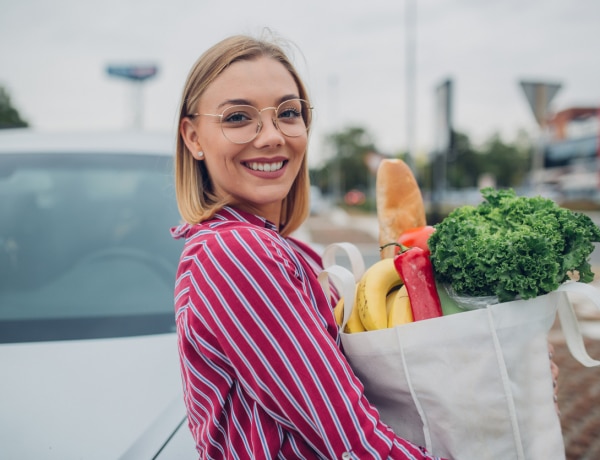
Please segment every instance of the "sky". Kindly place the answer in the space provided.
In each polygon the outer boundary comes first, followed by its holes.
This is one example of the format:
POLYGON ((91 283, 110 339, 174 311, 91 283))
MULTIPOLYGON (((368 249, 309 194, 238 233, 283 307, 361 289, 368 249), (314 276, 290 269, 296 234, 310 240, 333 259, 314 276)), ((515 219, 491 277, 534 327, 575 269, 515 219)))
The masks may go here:
POLYGON ((135 92, 130 82, 107 75, 107 65, 158 65, 158 75, 142 85, 143 129, 175 133, 179 100, 188 71, 204 50, 227 36, 240 33, 258 35, 267 29, 290 42, 291 55, 307 85, 316 112, 309 153, 312 165, 320 164, 330 153, 325 140, 327 134, 353 125, 365 128, 381 153, 392 154, 408 150, 416 154, 431 152, 435 145, 436 131, 435 89, 448 78, 454 86, 452 116, 454 127, 479 145, 498 132, 507 143, 515 139, 520 128, 535 137, 539 129, 519 81, 526 80, 562 85, 550 105, 551 112, 574 106, 600 106, 600 3, 596 0, 502 0, 494 1, 468 0, 335 0, 195 1, 177 0, 0 0, 0 83, 9 93, 12 103, 33 127, 41 131, 74 131, 123 130, 133 128, 135 92))

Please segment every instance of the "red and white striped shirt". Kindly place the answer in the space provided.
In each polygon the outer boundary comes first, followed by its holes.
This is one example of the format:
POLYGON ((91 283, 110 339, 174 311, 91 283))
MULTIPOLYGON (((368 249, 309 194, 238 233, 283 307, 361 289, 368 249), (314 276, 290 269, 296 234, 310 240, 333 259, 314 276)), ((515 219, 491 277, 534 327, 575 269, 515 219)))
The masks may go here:
POLYGON ((377 411, 365 398, 362 386, 342 354, 331 302, 326 297, 317 279, 320 257, 307 246, 291 238, 283 238, 269 221, 227 206, 210 220, 197 225, 182 225, 172 230, 173 237, 186 237, 178 271, 175 292, 176 319, 185 399, 189 424, 201 459, 324 459, 357 458, 430 459, 424 450, 398 437, 380 421, 377 411))

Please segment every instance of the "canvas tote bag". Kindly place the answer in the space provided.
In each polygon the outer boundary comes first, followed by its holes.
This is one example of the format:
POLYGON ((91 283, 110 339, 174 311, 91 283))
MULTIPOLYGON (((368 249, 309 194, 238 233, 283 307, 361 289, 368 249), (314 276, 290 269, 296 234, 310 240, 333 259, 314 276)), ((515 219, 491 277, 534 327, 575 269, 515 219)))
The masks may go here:
MULTIPOLYGON (((364 385, 367 398, 379 410, 382 420, 400 436, 426 448, 435 455, 456 459, 565 459, 565 451, 559 418, 554 408, 552 379, 548 354, 548 333, 558 315, 570 351, 577 360, 586 366, 598 366, 600 362, 593 359, 587 353, 577 320, 567 294, 570 290, 585 295, 600 309, 600 291, 588 285, 573 282, 564 284, 556 291, 527 301, 519 300, 380 330, 349 334, 341 332, 343 350, 356 375, 364 385)), ((323 255, 324 271, 318 276, 327 293, 330 279, 345 299, 344 326, 350 314, 355 290, 355 285, 365 268, 359 250, 349 243, 337 243, 326 248, 323 255), (345 253, 352 264, 350 270, 336 263, 336 255, 339 251, 345 253)))

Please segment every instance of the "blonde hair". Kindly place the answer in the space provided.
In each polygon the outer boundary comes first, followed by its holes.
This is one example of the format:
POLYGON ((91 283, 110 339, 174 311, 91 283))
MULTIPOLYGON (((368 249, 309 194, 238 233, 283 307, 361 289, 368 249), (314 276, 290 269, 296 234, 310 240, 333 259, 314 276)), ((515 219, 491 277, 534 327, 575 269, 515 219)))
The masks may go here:
MULTIPOLYGON (((280 45, 272 41, 237 34, 223 40, 206 51, 194 64, 187 78, 180 105, 178 127, 184 118, 193 112, 199 100, 210 84, 226 69, 234 62, 246 60, 254 60, 260 57, 269 57, 281 63, 290 73, 298 88, 300 98, 309 101, 308 93, 297 71, 280 45)), ((179 211, 185 221, 194 224, 209 219, 224 206, 231 204, 231 198, 218 198, 213 194, 210 178, 204 162, 195 160, 178 130, 178 135, 175 159, 175 180, 176 194, 179 211)), ((298 229, 309 213, 309 191, 310 187, 307 155, 305 154, 299 172, 282 204, 280 235, 287 236, 298 229)), ((310 110, 304 116, 307 126, 310 126, 310 110)))

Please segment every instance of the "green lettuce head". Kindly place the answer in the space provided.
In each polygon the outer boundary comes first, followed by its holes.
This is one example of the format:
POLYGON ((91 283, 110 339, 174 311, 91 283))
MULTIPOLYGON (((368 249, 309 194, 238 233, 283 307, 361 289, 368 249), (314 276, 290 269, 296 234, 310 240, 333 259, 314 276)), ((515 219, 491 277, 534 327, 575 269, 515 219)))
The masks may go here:
POLYGON ((455 209, 441 222, 435 226, 436 230, 428 240, 437 281, 451 285, 456 294, 471 296, 498 296, 500 301, 510 301, 518 296, 524 299, 532 298, 556 290, 560 284, 569 279, 571 273, 577 272, 581 282, 590 283, 594 277, 588 258, 594 249, 593 242, 600 242, 600 228, 586 215, 560 207, 554 201, 541 197, 518 197, 512 189, 504 190, 485 188, 481 190, 484 200, 479 206, 462 206, 455 209))

